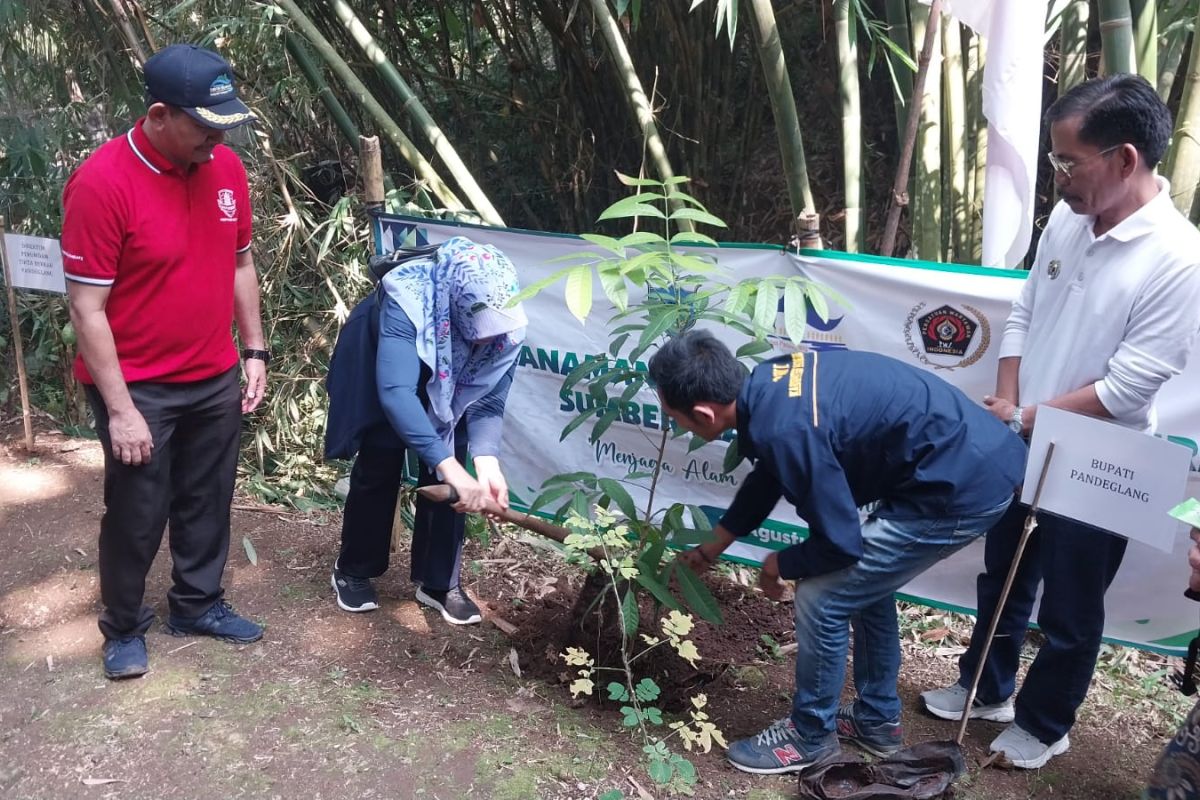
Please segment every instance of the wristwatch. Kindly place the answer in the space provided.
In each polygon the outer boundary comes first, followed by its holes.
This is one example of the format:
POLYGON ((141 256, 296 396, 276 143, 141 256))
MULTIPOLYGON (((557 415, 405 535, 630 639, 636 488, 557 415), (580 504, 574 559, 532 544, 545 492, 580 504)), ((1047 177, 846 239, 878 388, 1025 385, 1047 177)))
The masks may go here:
POLYGON ((265 366, 269 365, 270 359, 270 352, 266 350, 251 349, 247 348, 242 350, 241 355, 243 360, 250 359, 254 359, 261 360, 265 366))
POLYGON ((1023 408, 1018 406, 1015 409, 1010 419, 1007 424, 1010 429, 1015 433, 1019 435, 1023 433, 1024 424, 1023 419, 1023 408))

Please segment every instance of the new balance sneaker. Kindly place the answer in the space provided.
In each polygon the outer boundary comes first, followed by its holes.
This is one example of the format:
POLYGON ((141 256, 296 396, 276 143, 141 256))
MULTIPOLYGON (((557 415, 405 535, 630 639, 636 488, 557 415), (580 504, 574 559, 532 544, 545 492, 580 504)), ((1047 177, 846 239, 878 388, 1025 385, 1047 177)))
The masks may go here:
POLYGON ((335 592, 337 604, 342 610, 358 613, 379 609, 378 597, 369 578, 352 577, 343 573, 335 562, 331 576, 331 585, 335 592))
POLYGON ((451 624, 462 625, 479 623, 482 619, 480 609, 467 595, 459 585, 449 590, 433 590, 422 586, 416 590, 416 599, 423 604, 439 611, 444 619, 451 624))
POLYGON ((103 662, 105 677, 115 680, 138 677, 149 672, 147 650, 144 636, 137 635, 105 640, 103 647, 103 662))
MULTIPOLYGON (((965 706, 968 689, 957 683, 951 686, 924 692, 920 695, 928 712, 940 718, 950 720, 960 720, 965 706)), ((1005 723, 1012 722, 1015 716, 1013 698, 1010 697, 1002 702, 993 704, 983 704, 976 697, 969 714, 969 718, 1005 723)))
POLYGON ((1015 723, 1013 723, 1002 732, 990 745, 990 752, 1002 752, 1014 767, 1026 769, 1038 769, 1045 765, 1052 757, 1067 752, 1070 746, 1068 736, 1064 735, 1061 739, 1049 744, 1044 743, 1015 723))
POLYGON ((249 643, 259 640, 263 634, 263 627, 237 614, 226 601, 222 600, 214 604, 208 611, 196 618, 184 618, 173 613, 169 615, 166 627, 168 632, 175 636, 196 635, 208 636, 234 643, 249 643))
POLYGON ((825 741, 815 747, 803 744, 791 718, 784 718, 774 723, 756 736, 731 742, 726 752, 727 758, 734 767, 742 771, 759 774, 773 774, 798 772, 825 761, 841 751, 836 734, 830 734, 825 741))
POLYGON ((853 742, 868 752, 881 758, 889 756, 903 747, 903 732, 899 721, 869 725, 861 723, 854 716, 854 701, 840 706, 836 715, 837 732, 839 737, 853 742))

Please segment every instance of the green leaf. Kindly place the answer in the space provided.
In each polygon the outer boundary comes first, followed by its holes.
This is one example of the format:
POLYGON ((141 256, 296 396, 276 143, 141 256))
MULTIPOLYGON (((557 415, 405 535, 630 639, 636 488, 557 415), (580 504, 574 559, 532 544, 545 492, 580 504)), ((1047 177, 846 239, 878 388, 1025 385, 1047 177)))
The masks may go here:
POLYGON ((683 517, 684 505, 679 503, 674 503, 668 510, 664 516, 661 529, 665 536, 683 527, 683 517))
POLYGON ((710 531, 714 528, 708 515, 703 509, 696 505, 687 505, 691 514, 693 522, 697 530, 704 531, 710 531))
POLYGON ((624 702, 629 700, 629 696, 627 689, 623 684, 614 681, 607 684, 608 700, 624 702))
POLYGON ((672 306, 663 308, 654 315, 639 337, 638 347, 636 351, 639 355, 644 352, 648 345, 669 329, 677 320, 681 310, 681 306, 672 306))
POLYGON ((625 277, 619 271, 599 270, 598 274, 602 288, 607 298, 618 310, 623 311, 628 307, 628 291, 625 281, 625 277))
POLYGON ((665 539, 655 530, 648 525, 642 541, 647 544, 638 559, 639 570, 657 576, 660 570, 661 562, 666 546, 665 539))
POLYGON ((680 547, 689 547, 693 545, 703 544, 711 541, 715 541, 715 535, 710 527, 708 529, 688 528, 679 528, 672 532, 670 543, 675 546, 680 547))
POLYGON ((637 200, 636 196, 618 201, 602 212, 597 221, 603 221, 611 219, 621 219, 644 216, 660 219, 665 219, 665 214, 656 206, 637 200))
POLYGON ((593 281, 591 268, 587 266, 582 266, 573 269, 567 277, 565 289, 565 296, 568 309, 581 323, 585 323, 592 306, 593 281))
POLYGON ((684 599, 690 609, 704 619, 715 624, 721 624, 723 620, 718 604, 708 588, 685 563, 676 561, 676 575, 684 599))
POLYGON ((243 536, 243 546, 248 560, 253 566, 257 566, 258 562, 257 554, 254 546, 249 536, 243 536))
POLYGON ((741 463, 742 457, 739 452, 738 444, 736 437, 728 443, 722 466, 723 473, 730 473, 741 463))
POLYGON ((595 425, 589 437, 589 441, 594 444, 598 441, 605 431, 619 418, 620 414, 619 410, 615 408, 609 408, 595 425))
POLYGON ((588 419, 595 417, 597 413, 596 409, 589 410, 580 412, 573 420, 564 427, 560 435, 560 442, 565 440, 569 435, 584 424, 588 419))
POLYGON ((725 302, 725 307, 731 314, 739 314, 746 302, 750 294, 752 288, 750 282, 744 281, 735 285, 730 292, 725 302))
POLYGON ((655 758, 650 761, 647 771, 649 776, 656 784, 663 785, 670 783, 674 770, 670 763, 660 758, 655 758))
POLYGON ((674 610, 682 610, 679 603, 670 592, 666 586, 648 572, 643 571, 634 577, 635 581, 649 592, 661 605, 674 610))
POLYGON ((572 268, 568 268, 560 270, 545 278, 525 287, 512 298, 509 301, 508 305, 515 305, 534 296, 544 289, 562 279, 572 268))
POLYGON ((784 288, 784 326, 786 334, 794 345, 798 345, 802 342, 807 325, 807 309, 805 289, 795 281, 788 281, 784 288))
POLYGON ((642 187, 646 186, 663 187, 663 183, 654 179, 638 178, 626 175, 619 172, 615 172, 618 179, 623 185, 634 187, 642 187))
POLYGON ((548 489, 537 496, 530 507, 530 514, 575 490, 574 484, 563 484, 548 489))
POLYGON ((699 449, 708 444, 708 441, 698 436, 694 435, 689 440, 687 451, 689 454, 699 449))
POLYGON ((735 355, 739 358, 750 357, 769 351, 773 349, 772 345, 764 339, 759 339, 747 343, 738 348, 735 355))
POLYGON ((676 209, 670 213, 669 217, 672 221, 683 220, 689 220, 716 227, 724 228, 727 227, 726 223, 718 217, 708 212, 695 208, 686 207, 676 209))
POLYGON ((662 725, 663 723, 662 713, 660 709, 653 707, 647 707, 643 712, 643 717, 652 724, 658 725, 662 725))
POLYGON ((758 286, 753 315, 754 325, 761 330, 770 331, 774 329, 774 325, 778 312, 779 290, 775 284, 764 281, 758 286))
POLYGON ((644 703, 651 702, 657 699, 661 693, 659 686, 650 678, 644 677, 635 685, 635 692, 638 700, 644 703))
POLYGON ((622 791, 617 789, 612 789, 605 792, 598 797, 597 800, 624 800, 624 795, 622 791))
POLYGON ((677 754, 671 754, 670 761, 681 780, 690 785, 695 783, 697 779, 697 772, 695 766, 685 758, 677 754))
POLYGON ((628 589, 622 599, 621 609, 623 629, 626 636, 631 637, 636 636, 638 629, 640 620, 638 603, 636 593, 633 589, 628 589))
POLYGON ((652 244, 661 245, 664 241, 661 235, 647 231, 636 231, 621 237, 619 243, 624 247, 629 247, 652 244))
POLYGON ((622 722, 625 727, 634 727, 638 725, 640 717, 640 715, 636 709, 630 706, 622 706, 620 710, 624 716, 622 722))
POLYGON ((680 190, 672 188, 667 193, 667 199, 673 201, 682 202, 704 211, 708 210, 701 202, 689 194, 680 190))
POLYGON ((609 347, 609 352, 613 358, 619 357, 620 352, 628 338, 629 338, 630 332, 625 332, 613 339, 609 347))
POLYGON ((635 520, 639 517, 634 502, 626 489, 616 480, 609 478, 600 478, 598 484, 601 490, 613 500, 624 515, 631 520, 635 520))
POLYGON ((616 238, 599 234, 586 233, 581 235, 581 238, 592 243, 604 248, 619 257, 624 258, 625 254, 625 248, 616 238))
POLYGON ((824 296, 818 288, 814 284, 809 284, 805 286, 805 291, 812 304, 813 310, 823 322, 828 321, 829 315, 829 310, 827 302, 824 296))
POLYGON ((601 355, 595 358, 587 359, 587 358, 564 377, 562 388, 564 390, 570 390, 583 378, 600 372, 608 367, 608 360, 607 356, 601 355))
POLYGON ((719 247, 719 243, 711 237, 696 231, 681 231, 674 234, 669 242, 673 245, 697 245, 702 244, 714 247, 719 247))
POLYGON ((555 485, 570 484, 578 482, 582 482, 594 488, 595 484, 595 478, 592 472, 578 471, 576 472, 555 474, 545 480, 542 485, 543 490, 555 485))

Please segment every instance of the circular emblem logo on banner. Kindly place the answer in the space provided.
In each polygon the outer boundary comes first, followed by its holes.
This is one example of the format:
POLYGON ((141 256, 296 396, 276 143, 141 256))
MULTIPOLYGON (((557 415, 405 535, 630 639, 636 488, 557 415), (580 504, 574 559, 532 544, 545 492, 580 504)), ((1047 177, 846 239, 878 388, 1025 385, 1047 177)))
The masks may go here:
POLYGON ((951 370, 971 366, 983 356, 990 344, 990 325, 985 315, 974 307, 964 304, 959 307, 943 305, 926 312, 927 303, 922 302, 911 308, 905 323, 904 334, 907 347, 917 360, 931 368, 951 370))

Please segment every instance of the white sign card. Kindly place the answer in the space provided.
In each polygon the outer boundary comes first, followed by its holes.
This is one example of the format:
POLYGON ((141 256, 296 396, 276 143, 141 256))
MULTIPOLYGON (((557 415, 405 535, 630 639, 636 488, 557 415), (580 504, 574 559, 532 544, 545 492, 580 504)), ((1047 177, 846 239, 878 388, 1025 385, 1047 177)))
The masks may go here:
POLYGON ((65 294, 66 290, 63 263, 59 241, 55 239, 15 234, 6 234, 4 238, 8 266, 14 288, 29 289, 65 294))
POLYGON ((1172 551, 1179 523, 1167 514, 1185 496, 1191 453, 1187 447, 1109 422, 1042 405, 1038 407, 1021 500, 1028 505, 1033 499, 1050 442, 1055 445, 1040 499, 1040 508, 1134 540, 1168 553, 1172 551))

